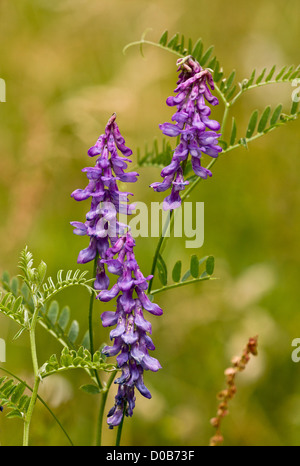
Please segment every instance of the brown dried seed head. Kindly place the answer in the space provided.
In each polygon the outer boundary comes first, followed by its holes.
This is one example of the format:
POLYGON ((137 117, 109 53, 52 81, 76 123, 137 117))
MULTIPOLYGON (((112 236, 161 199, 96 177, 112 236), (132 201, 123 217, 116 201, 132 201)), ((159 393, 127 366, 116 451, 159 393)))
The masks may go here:
POLYGON ((220 418, 216 417, 215 417, 211 419, 210 422, 212 426, 216 428, 219 427, 220 422, 220 418))

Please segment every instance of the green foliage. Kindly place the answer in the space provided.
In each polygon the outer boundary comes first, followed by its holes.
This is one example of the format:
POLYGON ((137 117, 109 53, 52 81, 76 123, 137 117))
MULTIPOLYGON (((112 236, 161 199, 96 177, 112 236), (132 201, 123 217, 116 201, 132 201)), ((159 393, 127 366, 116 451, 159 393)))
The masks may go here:
POLYGON ((196 255, 192 255, 194 256, 191 256, 190 264, 190 268, 189 270, 185 272, 181 279, 181 282, 185 282, 191 277, 195 278, 193 279, 198 279, 200 276, 200 279, 208 279, 213 274, 214 270, 214 257, 212 256, 206 256, 198 260, 196 255), (205 270, 200 274, 200 266, 202 265, 205 264, 205 270))
POLYGON ((0 291, 0 311, 5 315, 12 319, 24 328, 28 327, 29 321, 28 312, 26 308, 23 304, 23 299, 20 295, 17 299, 12 292, 4 293, 0 291))
POLYGON ((16 417, 20 418, 24 418, 28 408, 30 401, 30 397, 23 394, 26 388, 26 384, 21 382, 15 383, 13 379, 3 376, 5 377, 0 377, 0 405, 4 407, 4 411, 7 418, 12 418, 16 417))
POLYGON ((172 278, 174 282, 179 282, 180 280, 181 275, 182 263, 181 261, 177 261, 172 271, 172 278))
POLYGON ((54 354, 44 363, 39 372, 42 378, 46 377, 53 374, 71 369, 81 368, 87 370, 88 372, 95 371, 106 371, 108 372, 116 370, 115 366, 111 364, 106 363, 105 360, 101 354, 100 351, 96 351, 92 356, 90 352, 85 348, 82 345, 77 351, 64 347, 59 358, 54 354))
POLYGON ((231 130, 229 138, 229 145, 225 144, 225 148, 223 153, 236 147, 241 145, 247 148, 249 142, 271 131, 284 124, 297 118, 300 113, 295 110, 295 106, 291 108, 291 112, 288 114, 282 113, 282 104, 280 104, 272 111, 270 104, 260 114, 258 110, 254 110, 251 115, 248 123, 245 136, 240 138, 236 143, 237 129, 235 118, 233 117, 231 130))
POLYGON ((80 331, 79 323, 75 320, 71 320, 71 311, 69 307, 65 305, 61 310, 57 301, 51 301, 48 307, 46 306, 40 310, 40 317, 38 322, 56 338, 59 340, 62 345, 74 349, 76 349, 80 344, 89 349, 89 344, 88 333, 84 335, 79 344, 78 343, 78 339, 80 331))
POLYGON ((66 288, 71 286, 78 285, 84 286, 90 293, 93 293, 93 288, 88 284, 95 279, 86 279, 85 277, 88 272, 86 271, 81 272, 78 268, 74 273, 71 269, 67 272, 65 277, 63 277, 63 270, 60 270, 57 274, 57 278, 55 283, 51 277, 48 278, 47 282, 43 284, 42 294, 44 301, 51 299, 54 295, 66 288))
POLYGON ((158 255, 157 268, 158 266, 158 275, 163 286, 162 288, 156 289, 151 291, 151 296, 164 291, 193 283, 200 281, 209 280, 214 278, 212 277, 214 270, 214 256, 206 256, 200 259, 198 259, 196 255, 191 255, 190 267, 181 277, 182 263, 180 260, 176 262, 172 270, 172 278, 174 283, 168 283, 168 275, 167 266, 160 255, 158 255), (200 270, 200 265, 205 265, 205 270, 200 270))
POLYGON ((10 278, 8 272, 4 272, 0 281, 2 290, 0 290, 0 312, 1 312, 12 319, 21 326, 20 331, 16 334, 15 338, 19 337, 23 331, 30 328, 30 324, 36 303, 39 307, 39 315, 38 322, 46 329, 63 345, 75 349, 81 344, 89 349, 89 342, 88 333, 87 331, 78 344, 78 339, 80 331, 78 322, 75 320, 71 320, 71 312, 68 306, 60 310, 58 302, 50 299, 57 294, 70 286, 82 286, 90 292, 88 293, 95 293, 89 283, 95 279, 86 279, 87 271, 81 272, 77 270, 74 272, 70 270, 64 275, 62 270, 59 271, 55 281, 50 276, 45 282, 46 265, 42 260, 37 269, 33 268, 33 258, 27 247, 21 252, 19 266, 23 273, 17 277, 10 278), (21 278, 23 283, 19 283, 21 278))
POLYGON ((157 139, 155 139, 152 145, 152 149, 149 150, 147 145, 145 146, 144 153, 143 157, 141 157, 141 151, 138 147, 137 154, 137 163, 139 167, 152 166, 162 168, 170 163, 172 158, 172 149, 170 144, 163 137, 162 144, 162 149, 159 148, 157 139))

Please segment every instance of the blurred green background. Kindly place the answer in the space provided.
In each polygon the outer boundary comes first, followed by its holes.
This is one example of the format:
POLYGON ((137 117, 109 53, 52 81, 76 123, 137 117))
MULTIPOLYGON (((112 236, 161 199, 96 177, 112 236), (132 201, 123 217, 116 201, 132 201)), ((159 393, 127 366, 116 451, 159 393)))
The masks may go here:
MULTIPOLYGON (((102 132, 110 115, 117 111, 119 127, 136 159, 136 150, 161 135, 157 125, 170 119, 173 112, 164 102, 172 94, 176 80, 176 57, 156 48, 145 47, 145 59, 135 47, 122 54, 125 44, 139 39, 146 28, 152 28, 147 37, 156 42, 164 30, 181 33, 195 41, 201 36, 206 47, 213 45, 226 74, 236 69, 239 82, 254 70, 299 63, 299 26, 300 4, 297 0, 277 1, 166 0, 39 0, 15 1, 1 0, 0 5, 0 77, 6 81, 6 103, 0 103, 0 245, 0 269, 16 275, 19 253, 27 243, 37 263, 42 259, 47 263, 49 275, 55 275, 58 269, 76 269, 77 252, 87 245, 87 239, 74 236, 69 221, 84 219, 90 202, 77 203, 69 196, 73 190, 86 184, 82 168, 90 164, 86 152, 102 132)), ((217 280, 157 295, 156 301, 165 310, 162 317, 152 319, 155 354, 164 368, 157 373, 146 373, 145 380, 154 397, 149 401, 138 394, 134 417, 125 421, 122 443, 126 445, 207 445, 214 432, 209 422, 217 410, 216 393, 224 387, 224 371, 233 356, 241 353, 250 336, 259 335, 259 353, 237 380, 238 390, 222 429, 226 445, 300 445, 300 365, 291 361, 292 340, 300 335, 299 303, 300 297, 299 276, 300 252, 299 121, 280 128, 251 144, 248 151, 242 148, 228 154, 215 165, 212 179, 199 184, 191 199, 205 202, 205 241, 201 250, 184 249, 184 241, 169 241, 163 255, 170 267, 180 258, 188 268, 190 254, 215 255, 217 280)), ((82 372, 77 371, 44 381, 41 392, 77 445, 93 445, 99 399, 80 391, 78 386, 90 382, 82 372)), ((234 110, 241 129, 245 126, 253 109, 281 103, 289 110, 293 88, 287 83, 246 93, 234 110)), ((0 315, 0 336, 7 342, 7 360, 4 366, 30 382, 32 371, 27 334, 12 342, 18 327, 0 315)), ((67 445, 66 439, 44 407, 37 404, 31 431, 31 445, 67 445)), ((69 304, 83 332, 87 329, 88 294, 77 287, 58 296, 61 305, 69 304)), ((130 187, 135 199, 148 203, 163 199, 145 186, 160 179, 160 169, 141 169, 139 182, 130 187)), ((21 445, 22 421, 6 420, 2 412, 0 419, 0 441, 2 445, 21 445)), ((149 274, 157 239, 138 238, 135 251, 144 275, 149 274)), ((38 331, 39 363, 61 349, 58 343, 42 329, 38 331)), ((96 302, 94 320, 97 346, 108 339, 108 331, 101 328, 100 315, 109 305, 96 302)), ((104 444, 113 445, 116 434, 104 427, 104 444)), ((112 388, 106 409, 112 405, 116 387, 112 388)))

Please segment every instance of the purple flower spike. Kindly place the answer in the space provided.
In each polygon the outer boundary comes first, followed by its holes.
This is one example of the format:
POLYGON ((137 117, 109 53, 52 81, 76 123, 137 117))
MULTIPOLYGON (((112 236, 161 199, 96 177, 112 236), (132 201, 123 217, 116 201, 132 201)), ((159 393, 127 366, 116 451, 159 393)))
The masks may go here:
MULTIPOLYGON (((124 207, 122 203, 126 202, 129 193, 120 192, 116 181, 133 182, 137 180, 138 172, 123 172, 127 167, 127 162, 132 162, 128 158, 132 153, 131 149, 127 148, 116 123, 116 114, 113 114, 106 125, 105 131, 88 151, 90 157, 98 156, 94 167, 88 167, 83 169, 89 181, 86 189, 77 189, 71 194, 75 200, 80 201, 91 198, 91 208, 87 214, 85 223, 77 222, 71 222, 76 235, 89 235, 91 244, 80 252, 78 258, 78 263, 86 263, 95 259, 98 253, 102 260, 107 259, 106 252, 110 245, 113 245, 119 234, 123 234, 127 226, 119 223, 117 217, 118 212, 124 212, 124 207)), ((96 273, 95 290, 107 290, 109 282, 103 263, 99 261, 96 273)), ((125 204, 125 214, 130 214, 131 208, 125 204)))
POLYGON ((156 304, 151 302, 145 293, 148 287, 148 282, 153 276, 144 277, 137 263, 134 253, 135 241, 128 231, 125 236, 119 238, 113 246, 107 250, 107 255, 110 259, 104 262, 111 265, 112 273, 118 272, 119 277, 116 284, 109 290, 102 290, 97 297, 100 301, 107 301, 118 295, 115 316, 109 311, 104 312, 101 317, 104 326, 117 325, 110 333, 110 338, 114 340, 113 346, 104 347, 103 354, 110 356, 117 355, 117 363, 123 374, 114 382, 120 385, 115 400, 115 404, 108 417, 107 422, 111 428, 119 424, 122 419, 119 407, 124 408, 126 402, 125 414, 131 417, 134 406, 132 397, 135 386, 144 397, 151 398, 151 393, 145 386, 143 380, 143 370, 149 370, 155 372, 161 368, 159 361, 151 356, 148 351, 156 349, 151 338, 146 334, 152 332, 151 323, 144 318, 143 311, 145 310, 154 315, 161 315, 164 311, 156 304), (117 259, 113 258, 117 255, 117 259))
POLYGON ((159 126, 164 135, 171 137, 180 137, 180 142, 174 151, 171 163, 161 171, 161 175, 164 179, 161 183, 155 182, 150 185, 155 191, 160 192, 171 188, 171 194, 166 197, 163 203, 163 210, 173 210, 181 206, 180 192, 188 183, 183 180, 182 167, 186 164, 189 153, 192 158, 192 167, 196 175, 204 179, 212 175, 210 171, 201 166, 200 159, 203 154, 216 158, 222 150, 218 143, 219 134, 215 132, 220 130, 220 123, 209 118, 211 111, 205 101, 214 106, 218 104, 218 99, 212 95, 210 89, 214 89, 213 79, 209 70, 203 70, 197 61, 189 56, 177 61, 179 77, 175 91, 177 96, 168 97, 166 102, 168 106, 176 106, 177 110, 172 118, 174 124, 166 122, 159 126))

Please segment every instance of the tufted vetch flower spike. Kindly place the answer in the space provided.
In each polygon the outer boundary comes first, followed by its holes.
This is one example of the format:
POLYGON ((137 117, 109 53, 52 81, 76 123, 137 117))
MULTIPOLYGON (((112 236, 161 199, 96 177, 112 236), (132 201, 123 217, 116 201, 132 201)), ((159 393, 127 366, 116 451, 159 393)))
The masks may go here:
POLYGON ((149 185, 157 192, 165 191, 171 188, 171 194, 166 197, 163 203, 163 210, 173 210, 181 206, 180 191, 185 189, 188 182, 183 180, 183 170, 190 154, 194 174, 204 179, 213 174, 201 165, 201 158, 203 154, 216 158, 222 150, 218 143, 220 125, 218 121, 210 119, 211 110, 207 103, 213 106, 218 105, 218 99, 210 93, 214 88, 214 83, 210 70, 202 68, 198 62, 190 55, 177 61, 179 76, 175 91, 176 95, 168 97, 166 102, 168 106, 176 106, 176 111, 172 117, 173 123, 166 122, 158 126, 163 134, 170 137, 179 137, 179 142, 174 151, 171 163, 161 171, 161 175, 164 179, 161 183, 156 182, 149 185))
POLYGON ((149 334, 153 333, 151 323, 144 317, 144 310, 154 315, 161 315, 164 311, 156 304, 151 302, 146 294, 148 283, 152 276, 144 277, 135 258, 134 252, 135 242, 129 230, 124 236, 119 238, 113 247, 108 249, 107 254, 110 259, 106 262, 115 261, 123 264, 121 268, 112 267, 112 271, 119 277, 111 290, 101 290, 97 297, 100 301, 107 302, 117 297, 116 311, 105 311, 101 317, 103 325, 108 327, 116 326, 110 333, 110 338, 114 340, 112 345, 104 347, 102 351, 105 356, 117 356, 116 361, 122 372, 121 376, 114 381, 119 385, 114 407, 110 410, 107 421, 111 428, 118 425, 122 421, 121 409, 128 416, 132 416, 134 405, 134 388, 137 388, 141 395, 147 398, 151 398, 151 393, 144 384, 143 377, 144 370, 156 372, 161 368, 159 361, 150 355, 148 351, 153 351, 155 347, 149 334))
MULTIPOLYGON (((82 170, 88 178, 88 185, 83 189, 76 189, 71 195, 76 201, 91 199, 90 209, 87 213, 85 222, 71 222, 74 234, 82 236, 87 235, 90 239, 89 246, 81 251, 78 256, 78 263, 87 263, 94 260, 98 255, 101 259, 106 260, 106 252, 126 230, 128 226, 118 222, 118 213, 130 214, 134 207, 128 204, 128 197, 131 193, 119 191, 118 182, 137 182, 138 172, 124 172, 131 160, 129 158, 133 152, 127 147, 116 122, 115 112, 108 121, 104 133, 100 135, 96 142, 87 152, 90 157, 98 156, 94 167, 87 167, 82 170)), ((100 290, 108 290, 109 280, 106 274, 105 263, 98 261, 96 274, 95 289, 100 290)))

